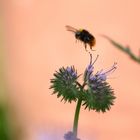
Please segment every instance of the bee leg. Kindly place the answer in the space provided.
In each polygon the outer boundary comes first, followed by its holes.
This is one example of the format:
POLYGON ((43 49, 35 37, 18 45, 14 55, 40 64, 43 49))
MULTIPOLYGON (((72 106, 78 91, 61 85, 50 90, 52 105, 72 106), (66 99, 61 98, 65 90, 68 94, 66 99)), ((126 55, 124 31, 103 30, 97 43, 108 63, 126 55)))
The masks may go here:
POLYGON ((94 47, 90 46, 90 48, 92 51, 96 51, 92 49, 94 47))
POLYGON ((85 42, 84 46, 85 44, 85 49, 87 52, 87 44, 85 42))

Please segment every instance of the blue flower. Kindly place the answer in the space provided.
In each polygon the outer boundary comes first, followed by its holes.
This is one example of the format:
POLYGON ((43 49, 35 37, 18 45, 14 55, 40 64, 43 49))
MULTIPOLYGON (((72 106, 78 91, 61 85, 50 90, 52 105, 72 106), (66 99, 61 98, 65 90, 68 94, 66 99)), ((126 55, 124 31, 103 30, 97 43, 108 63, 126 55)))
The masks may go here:
POLYGON ((90 75, 87 80, 88 85, 87 83, 87 85, 91 87, 93 90, 97 90, 103 87, 104 84, 107 79, 107 75, 108 77, 110 73, 111 74, 117 67, 116 68, 117 63, 114 63, 113 65, 109 70, 105 71, 102 70, 97 72, 98 73, 94 74, 92 73, 94 72, 90 73, 90 75))
POLYGON ((94 70, 94 64, 98 58, 98 54, 94 62, 92 62, 92 54, 90 54, 90 65, 89 63, 84 73, 84 82, 85 82, 89 79, 92 74, 94 70))
POLYGON ((98 57, 96 58, 94 62, 92 62, 92 56, 90 56, 90 63, 87 67, 85 71, 84 78, 85 83, 86 87, 86 88, 83 95, 84 97, 84 101, 83 106, 84 104, 86 109, 87 108, 90 110, 94 110, 98 112, 103 111, 101 112, 106 112, 106 110, 109 110, 114 101, 115 98, 113 90, 110 85, 106 82, 108 76, 117 68, 117 63, 114 63, 112 67, 108 70, 107 71, 101 70, 97 72, 94 75, 94 64, 97 60, 98 57))
POLYGON ((74 67, 75 66, 70 66, 72 67, 67 67, 65 70, 65 78, 68 80, 74 80, 78 78, 77 73, 74 67))
POLYGON ((81 140, 77 138, 76 138, 73 132, 70 131, 64 135, 64 139, 67 140, 81 140))
POLYGON ((78 92, 77 94, 78 88, 77 83, 76 83, 79 76, 78 77, 77 72, 74 67, 75 66, 70 66, 72 67, 67 67, 65 68, 63 67, 59 69, 60 70, 55 72, 57 73, 54 73, 54 77, 56 78, 51 79, 51 82, 52 84, 50 88, 54 89, 53 94, 57 94, 57 97, 62 97, 62 101, 63 99, 66 103, 67 101, 71 103, 71 101, 75 101, 77 100, 78 92))
POLYGON ((63 67, 54 73, 54 77, 55 78, 51 79, 51 84, 52 84, 50 88, 54 89, 53 90, 53 94, 57 94, 58 99, 60 96, 65 102, 69 102, 76 101, 79 99, 82 100, 84 106, 90 110, 94 110, 98 112, 103 111, 101 112, 105 112, 110 109, 111 105, 113 105, 114 101, 115 98, 113 89, 111 87, 107 81, 108 76, 117 68, 117 63, 114 63, 112 67, 108 70, 104 71, 103 69, 95 73, 94 66, 94 65, 98 58, 98 55, 94 61, 93 62, 92 55, 91 53, 90 56, 90 62, 87 66, 84 73, 83 77, 83 84, 78 83, 78 79, 80 75, 78 75, 76 70, 74 66, 69 66, 65 68, 63 67))

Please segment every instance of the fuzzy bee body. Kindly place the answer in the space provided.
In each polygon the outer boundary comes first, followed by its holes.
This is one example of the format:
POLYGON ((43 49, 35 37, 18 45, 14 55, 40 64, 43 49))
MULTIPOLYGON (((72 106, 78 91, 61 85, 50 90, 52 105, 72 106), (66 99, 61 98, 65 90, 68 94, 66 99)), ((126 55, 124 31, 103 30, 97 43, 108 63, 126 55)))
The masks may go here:
POLYGON ((94 36, 86 30, 84 29, 79 29, 79 30, 67 25, 66 27, 68 31, 70 31, 74 33, 75 33, 75 38, 83 42, 85 46, 85 50, 87 51, 87 43, 89 45, 91 50, 92 50, 93 46, 95 46, 96 40, 94 36))

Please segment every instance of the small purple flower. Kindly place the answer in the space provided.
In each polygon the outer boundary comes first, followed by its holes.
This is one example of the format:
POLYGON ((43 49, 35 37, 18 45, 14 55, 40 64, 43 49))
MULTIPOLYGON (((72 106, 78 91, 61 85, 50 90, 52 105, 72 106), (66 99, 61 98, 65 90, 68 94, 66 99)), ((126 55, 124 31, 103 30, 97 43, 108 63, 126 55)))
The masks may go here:
POLYGON ((68 132, 64 135, 64 139, 67 140, 81 140, 78 138, 76 138, 73 132, 70 131, 68 132))
POLYGON ((72 67, 68 67, 66 68, 66 72, 67 72, 70 77, 71 75, 71 78, 77 78, 77 73, 74 68, 75 67, 70 66, 72 67))
POLYGON ((72 67, 67 67, 65 68, 63 67, 58 70, 60 71, 56 71, 54 74, 54 78, 50 80, 52 84, 50 88, 53 88, 54 89, 53 94, 57 94, 57 97, 62 97, 62 101, 63 99, 66 103, 67 101, 71 103, 72 101, 76 101, 78 96, 79 96, 77 90, 78 92, 78 88, 79 88, 77 84, 77 80, 79 76, 78 77, 77 72, 74 67, 75 66, 70 66, 72 67))
POLYGON ((103 69, 94 74, 93 70, 94 68, 94 64, 96 61, 98 57, 97 56, 94 62, 92 62, 92 54, 90 57, 90 63, 87 67, 85 71, 84 78, 84 85, 86 85, 86 89, 85 90, 86 94, 82 94, 85 96, 85 101, 83 105, 87 106, 85 108, 89 107, 87 108, 94 110, 96 110, 98 112, 102 111, 103 112, 110 109, 110 106, 113 105, 113 102, 115 98, 113 90, 110 86, 106 81, 108 76, 117 68, 117 63, 114 63, 112 67, 108 70, 104 71, 103 69))
POLYGON ((109 70, 105 71, 102 70, 98 72, 94 75, 90 75, 92 76, 88 78, 91 79, 89 80, 93 79, 97 81, 97 83, 101 82, 106 81, 107 77, 107 75, 108 77, 110 73, 111 74, 117 67, 117 65, 116 67, 117 63, 114 63, 113 65, 109 70))
POLYGON ((92 62, 92 54, 90 54, 90 63, 87 67, 84 73, 84 81, 86 82, 91 76, 93 72, 94 68, 94 64, 98 58, 98 54, 94 62, 92 62))
POLYGON ((85 71, 84 78, 86 83, 87 82, 89 86, 93 88, 95 90, 97 89, 95 88, 101 87, 101 84, 106 81, 108 75, 114 71, 117 67, 116 68, 117 63, 114 63, 112 67, 108 70, 107 71, 103 71, 103 69, 99 71, 95 74, 93 72, 94 66, 93 66, 96 61, 97 61, 98 55, 96 58, 94 62, 92 62, 92 56, 90 53, 90 63, 87 67, 85 71))
POLYGON ((101 70, 101 71, 96 73, 97 77, 102 80, 105 81, 106 81, 108 75, 112 73, 113 71, 114 73, 114 69, 115 71, 117 67, 117 63, 114 63, 113 65, 109 70, 105 71, 101 70))
POLYGON ((94 68, 92 64, 89 64, 86 70, 88 73, 92 73, 94 68))

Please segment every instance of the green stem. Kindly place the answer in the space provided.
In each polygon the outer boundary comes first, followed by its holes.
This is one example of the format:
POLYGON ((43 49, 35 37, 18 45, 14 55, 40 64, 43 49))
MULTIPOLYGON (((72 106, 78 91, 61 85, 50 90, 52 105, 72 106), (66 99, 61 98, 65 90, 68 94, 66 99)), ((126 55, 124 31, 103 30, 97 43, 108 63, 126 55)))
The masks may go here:
POLYGON ((102 35, 103 37, 110 41, 110 43, 114 45, 115 47, 119 49, 125 53, 130 56, 130 58, 136 62, 140 63, 140 56, 136 56, 131 50, 128 45, 127 47, 126 45, 126 47, 116 42, 109 37, 105 35, 102 35))
POLYGON ((75 136, 76 137, 77 137, 78 123, 80 110, 82 101, 82 99, 78 99, 77 105, 76 108, 74 120, 73 127, 73 132, 75 136))

